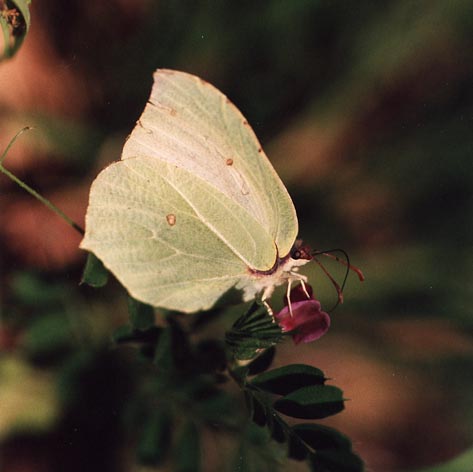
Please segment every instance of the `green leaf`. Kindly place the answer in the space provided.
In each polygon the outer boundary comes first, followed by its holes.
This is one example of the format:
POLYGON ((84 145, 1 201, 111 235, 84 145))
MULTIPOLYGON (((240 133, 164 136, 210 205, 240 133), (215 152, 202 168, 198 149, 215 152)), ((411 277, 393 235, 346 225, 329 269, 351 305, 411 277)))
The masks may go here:
POLYGON ((151 306, 143 303, 131 297, 128 297, 128 308, 130 319, 131 324, 135 329, 140 330, 145 330, 152 327, 155 321, 154 310, 151 306))
POLYGON ((83 284, 85 283, 95 288, 99 288, 106 285, 108 279, 109 273, 100 260, 93 254, 89 252, 87 259, 80 283, 83 284))
POLYGON ((233 331, 226 334, 225 339, 225 343, 230 349, 235 359, 240 360, 245 360, 252 359, 257 356, 258 352, 263 349, 267 349, 277 343, 281 339, 281 335, 275 332, 267 334, 254 334, 249 332, 243 333, 233 331))
POLYGON ((288 457, 297 460, 305 460, 308 456, 310 452, 309 450, 300 438, 296 435, 289 435, 288 453, 288 457))
POLYGON ((251 385, 274 394, 285 395, 304 387, 316 385, 322 385, 326 379, 323 373, 320 369, 308 365, 300 364, 292 364, 260 374, 251 381, 251 385))
POLYGON ((0 27, 3 33, 3 50, 0 54, 0 60, 12 57, 19 49, 30 27, 30 15, 29 8, 30 0, 9 0, 4 2, 4 4, 0 9, 0 27))
POLYGON ((276 342, 272 340, 250 339, 248 338, 244 339, 232 340, 228 337, 226 337, 225 341, 230 348, 235 359, 240 360, 246 360, 253 359, 257 355, 258 351, 262 349, 266 349, 274 345, 276 342))
POLYGON ((292 427, 289 445, 289 456, 296 459, 301 459, 305 458, 302 443, 311 447, 316 452, 310 453, 309 459, 312 471, 317 472, 358 472, 363 470, 363 463, 359 457, 351 451, 351 442, 347 437, 332 428, 323 425, 313 424, 299 424, 292 427))
POLYGON ((301 388, 278 400, 274 404, 274 409, 288 416, 305 419, 321 419, 335 414, 343 410, 344 406, 343 399, 343 392, 338 388, 333 386, 319 385, 315 385, 307 387, 301 388))
POLYGON ((225 342, 232 352, 234 357, 239 360, 245 360, 254 358, 260 349, 266 349, 272 346, 282 339, 283 335, 282 331, 278 324, 274 322, 264 305, 259 305, 255 302, 244 315, 237 320, 229 331, 225 334, 225 342))
POLYGON ((175 464, 175 470, 178 472, 197 472, 201 470, 201 459, 200 440, 199 433, 194 423, 188 422, 184 427, 179 437, 174 450, 175 464))
POLYGON ((310 455, 309 460, 312 472, 363 472, 364 468, 363 461, 354 453, 350 451, 338 450, 323 450, 310 455))
POLYGON ((271 364, 274 358, 276 350, 274 346, 267 349, 261 354, 250 362, 247 366, 247 375, 253 376, 262 372, 266 370, 271 364))
POLYGON ((269 330, 273 330, 274 327, 279 328, 269 313, 266 306, 258 303, 254 302, 243 316, 236 320, 232 328, 238 331, 246 331, 253 332, 269 330))
POLYGON ((168 412, 155 410, 150 412, 150 416, 144 424, 137 446, 137 453, 138 459, 141 464, 152 466, 159 466, 166 458, 171 440, 172 420, 168 412))
POLYGON ((327 449, 334 449, 351 451, 351 442, 347 437, 336 430, 327 426, 313 423, 307 423, 305 424, 297 424, 292 427, 292 431, 314 450, 327 449))

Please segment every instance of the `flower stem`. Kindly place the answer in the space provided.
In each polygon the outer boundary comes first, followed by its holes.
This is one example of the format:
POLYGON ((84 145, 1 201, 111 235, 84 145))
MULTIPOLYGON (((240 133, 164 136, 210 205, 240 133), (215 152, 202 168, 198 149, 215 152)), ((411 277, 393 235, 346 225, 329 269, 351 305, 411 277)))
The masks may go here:
POLYGON ((36 191, 24 182, 3 166, 3 161, 11 147, 18 137, 24 132, 31 129, 30 127, 25 127, 16 134, 7 146, 5 150, 0 157, 0 171, 18 185, 56 214, 78 232, 82 235, 84 235, 84 230, 61 210, 51 202, 36 191))

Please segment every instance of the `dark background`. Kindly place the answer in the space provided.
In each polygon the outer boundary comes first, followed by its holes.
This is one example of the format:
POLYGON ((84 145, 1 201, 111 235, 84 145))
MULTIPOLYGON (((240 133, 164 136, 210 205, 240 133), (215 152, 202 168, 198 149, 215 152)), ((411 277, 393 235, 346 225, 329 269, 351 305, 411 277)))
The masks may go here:
MULTIPOLYGON (((4 164, 82 224, 90 182, 103 166, 118 158, 126 135, 131 131, 149 95, 153 71, 159 67, 174 68, 198 74, 221 89, 245 114, 294 200, 300 223, 300 236, 315 248, 343 247, 367 278, 362 285, 351 275, 345 293, 346 302, 333 314, 331 331, 319 342, 304 346, 284 345, 277 362, 307 362, 321 368, 346 392, 347 410, 329 422, 348 434, 372 471, 416 470, 451 458, 471 447, 473 435, 472 409, 473 319, 471 314, 473 101, 473 4, 468 1, 296 1, 268 0, 261 2, 114 0, 99 2, 45 0, 33 3, 31 31, 15 59, 0 64, 0 139, 3 147, 24 126, 35 126, 14 145, 4 164)), ((114 430, 113 402, 124 403, 134 374, 106 349, 112 329, 127 319, 124 297, 116 283, 101 292, 78 286, 85 255, 77 248, 80 236, 4 177, 0 175, 1 314, 0 343, 0 433, 6 470, 49 470, 53 461, 64 461, 87 450, 86 439, 65 438, 80 417, 85 430, 89 421, 98 436, 114 430), (83 398, 98 398, 110 414, 91 415, 83 398), (92 382, 79 383, 78 365, 86 365, 92 382), (58 359, 58 352, 75 359, 65 367, 58 359)), ((332 304, 337 294, 315 265, 306 271, 317 295, 325 306, 332 304)), ((109 439, 110 454, 125 454, 120 438, 109 439)), ((340 267, 326 261, 336 278, 344 275, 340 267)))

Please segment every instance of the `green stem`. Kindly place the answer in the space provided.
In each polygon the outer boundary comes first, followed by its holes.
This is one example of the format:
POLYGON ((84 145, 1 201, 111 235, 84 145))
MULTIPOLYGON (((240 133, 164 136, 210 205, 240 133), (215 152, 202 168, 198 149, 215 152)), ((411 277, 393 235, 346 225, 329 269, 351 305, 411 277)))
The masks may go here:
POLYGON ((83 229, 50 201, 41 195, 28 185, 4 167, 2 163, 12 145, 22 133, 32 128, 29 127, 25 127, 17 133, 8 145, 0 158, 0 171, 35 198, 55 213, 74 229, 82 235, 85 233, 83 229))

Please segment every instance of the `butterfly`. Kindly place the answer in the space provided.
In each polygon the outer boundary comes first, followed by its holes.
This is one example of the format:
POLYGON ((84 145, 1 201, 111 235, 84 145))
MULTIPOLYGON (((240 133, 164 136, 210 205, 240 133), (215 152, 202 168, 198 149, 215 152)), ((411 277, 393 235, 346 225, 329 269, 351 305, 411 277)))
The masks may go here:
POLYGON ((305 282, 306 278, 297 271, 312 258, 310 249, 297 240, 298 222, 294 205, 285 187, 266 156, 254 132, 243 115, 223 93, 199 77, 175 70, 157 69, 151 94, 142 114, 124 146, 121 160, 103 169, 92 184, 86 218, 86 231, 80 247, 95 254, 115 276, 134 298, 154 306, 189 313, 211 308, 229 291, 238 293, 244 302, 260 296, 266 303, 277 286, 287 283, 288 294, 293 281, 305 282))

